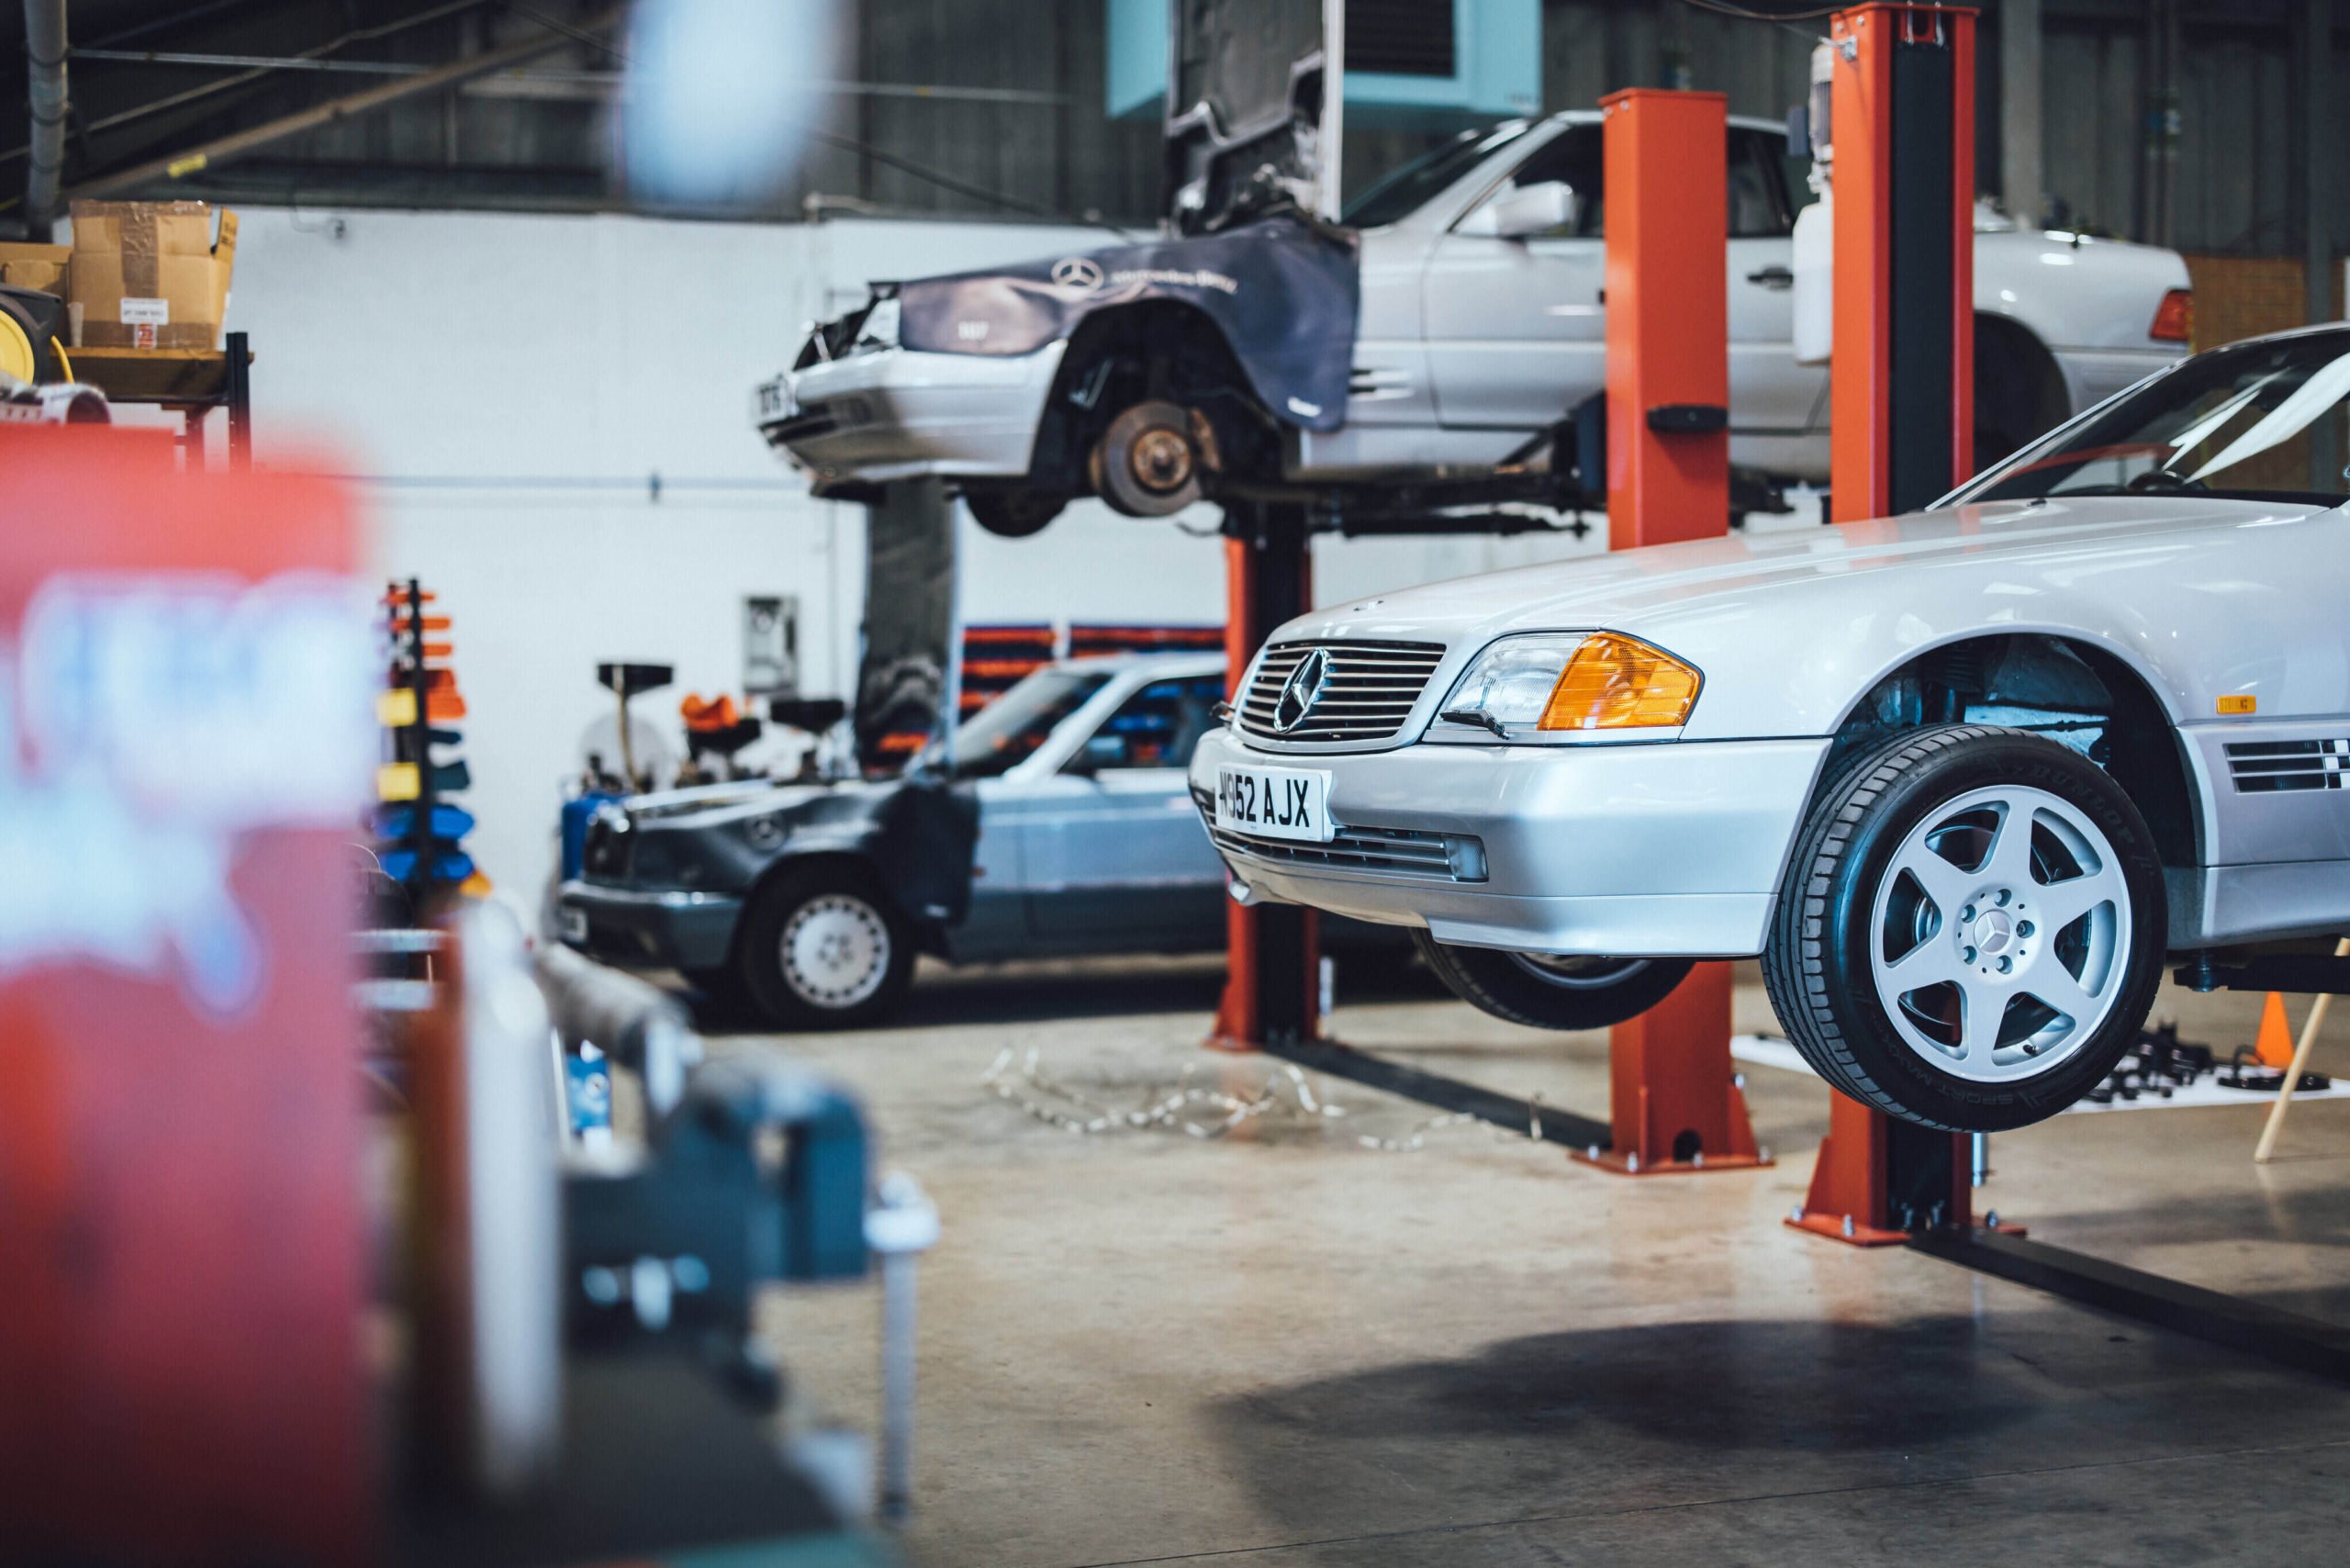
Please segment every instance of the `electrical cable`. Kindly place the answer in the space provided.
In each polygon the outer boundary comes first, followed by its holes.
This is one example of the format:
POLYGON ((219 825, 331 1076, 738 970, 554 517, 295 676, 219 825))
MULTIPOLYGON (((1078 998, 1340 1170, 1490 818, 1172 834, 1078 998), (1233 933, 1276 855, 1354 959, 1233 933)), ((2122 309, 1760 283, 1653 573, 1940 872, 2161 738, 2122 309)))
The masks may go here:
POLYGON ((1134 233, 1106 219, 1089 217, 1072 217, 955 178, 857 140, 804 126, 802 131, 813 140, 841 150, 856 152, 947 191, 1004 209, 1058 223, 1069 223, 1102 229, 1131 243, 1138 238, 1134 233))

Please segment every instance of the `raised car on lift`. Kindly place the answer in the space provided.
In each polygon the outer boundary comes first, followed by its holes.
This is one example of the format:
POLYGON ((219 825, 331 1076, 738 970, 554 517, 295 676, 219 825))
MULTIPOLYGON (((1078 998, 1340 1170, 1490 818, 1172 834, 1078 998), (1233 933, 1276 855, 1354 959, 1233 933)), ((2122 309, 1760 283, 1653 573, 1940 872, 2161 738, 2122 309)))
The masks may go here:
MULTIPOLYGON (((1582 496, 1572 415, 1605 385, 1604 171, 1599 115, 1585 110, 1466 133, 1360 193, 1339 230, 1279 211, 1213 233, 1046 260, 1032 266, 879 286, 864 308, 812 330, 789 372, 761 388, 762 431, 811 476, 817 494, 854 496, 896 479, 939 476, 958 482, 980 523, 1005 535, 1035 532, 1075 496, 1094 495, 1131 516, 1166 515, 1201 498, 1310 497, 1351 527, 1472 498, 1582 496)), ((2174 252, 2076 234, 2023 229, 1986 209, 1978 217, 1975 263, 1978 460, 1986 464, 2187 352, 2188 275, 2174 252)), ((1828 469, 1828 368, 1794 358, 1792 230, 1797 206, 1784 127, 1740 118, 1729 129, 1729 417, 1738 505, 1768 506, 1782 481, 1824 481, 1828 469)))

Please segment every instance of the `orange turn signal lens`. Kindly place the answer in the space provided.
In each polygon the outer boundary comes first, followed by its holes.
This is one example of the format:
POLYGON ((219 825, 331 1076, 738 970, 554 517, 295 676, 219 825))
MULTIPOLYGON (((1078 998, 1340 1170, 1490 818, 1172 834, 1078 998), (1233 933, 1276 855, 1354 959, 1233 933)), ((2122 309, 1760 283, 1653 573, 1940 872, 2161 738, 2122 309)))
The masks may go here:
POLYGON ((1603 632, 1585 638, 1576 649, 1559 677, 1537 728, 1543 732, 1679 726, 1685 722, 1703 681, 1697 670, 1641 642, 1603 632))

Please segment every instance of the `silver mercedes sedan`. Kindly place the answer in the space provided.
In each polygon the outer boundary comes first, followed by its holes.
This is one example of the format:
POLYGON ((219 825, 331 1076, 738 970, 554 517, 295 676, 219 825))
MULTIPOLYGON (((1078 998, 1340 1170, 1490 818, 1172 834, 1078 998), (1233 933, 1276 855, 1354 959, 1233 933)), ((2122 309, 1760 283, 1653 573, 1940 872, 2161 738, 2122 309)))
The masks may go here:
POLYGON ((2097 1083, 2137 1034, 2170 955, 2350 931, 2350 732, 2348 328, 2332 326, 2245 342, 2200 354, 2100 404, 1922 512, 1853 525, 1670 545, 1438 584, 1327 609, 1282 626, 1250 666, 1236 712, 1195 753, 1190 784, 1243 899, 1292 902, 1405 926, 1460 996, 1504 1017, 1571 1029, 1611 1023, 1652 1004, 1695 959, 1761 955, 1778 1016, 1815 1069, 1862 1101, 1937 1128, 1999 1130, 2053 1114, 2097 1083))

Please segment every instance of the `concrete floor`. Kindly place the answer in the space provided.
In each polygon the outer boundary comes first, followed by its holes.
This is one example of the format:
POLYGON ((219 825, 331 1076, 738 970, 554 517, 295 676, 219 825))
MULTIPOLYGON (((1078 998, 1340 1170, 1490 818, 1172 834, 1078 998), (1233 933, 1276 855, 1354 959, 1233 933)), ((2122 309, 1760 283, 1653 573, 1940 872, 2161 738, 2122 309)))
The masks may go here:
MULTIPOLYGON (((1366 1148, 1362 1139, 1406 1140, 1428 1112, 1346 1082, 1323 1086, 1343 1119, 1273 1113, 1215 1142, 1165 1129, 1081 1137, 1033 1119, 979 1081, 1003 1047, 1035 1048, 1054 1079, 1123 1109, 1174 1087, 1187 1066, 1247 1094, 1271 1064, 1205 1056, 1196 1046, 1222 975, 1214 961, 929 975, 901 1028, 794 1040, 792 1049, 864 1093, 890 1165, 916 1172, 943 1210, 946 1238, 923 1267, 918 1517, 907 1542, 917 1563, 1063 1565, 1229 1559, 1271 1568, 1540 1563, 2272 1563, 2339 1562, 2350 1517, 2350 1391, 1898 1250, 1862 1251, 1790 1231, 1779 1220, 1802 1197, 1828 1102, 1816 1080, 1764 1067, 1746 1070, 1759 1139, 1780 1155, 1774 1170, 1636 1181, 1571 1165, 1557 1148, 1472 1126, 1426 1129, 1410 1153, 1366 1148)), ((2298 1106, 2278 1164, 2250 1164, 2261 1106, 2071 1116, 1997 1139, 1989 1203, 2043 1239, 2350 1323, 2350 1102, 2298 1106)), ((1597 1114, 1604 1104, 1605 1038, 1522 1031, 1407 984, 1337 1009, 1334 1035, 1436 1071, 1597 1114)), ((779 1296, 769 1324, 808 1397, 870 1425, 876 1292, 779 1296)), ((2229 1047, 2250 1035, 2258 998, 2165 993, 2156 1016, 2179 1016, 2187 1037, 2229 1047)), ((1751 972, 1738 991, 1740 1027, 1772 1026, 1751 972)), ((2350 1008, 2318 1065, 2350 1073, 2350 1008)))

